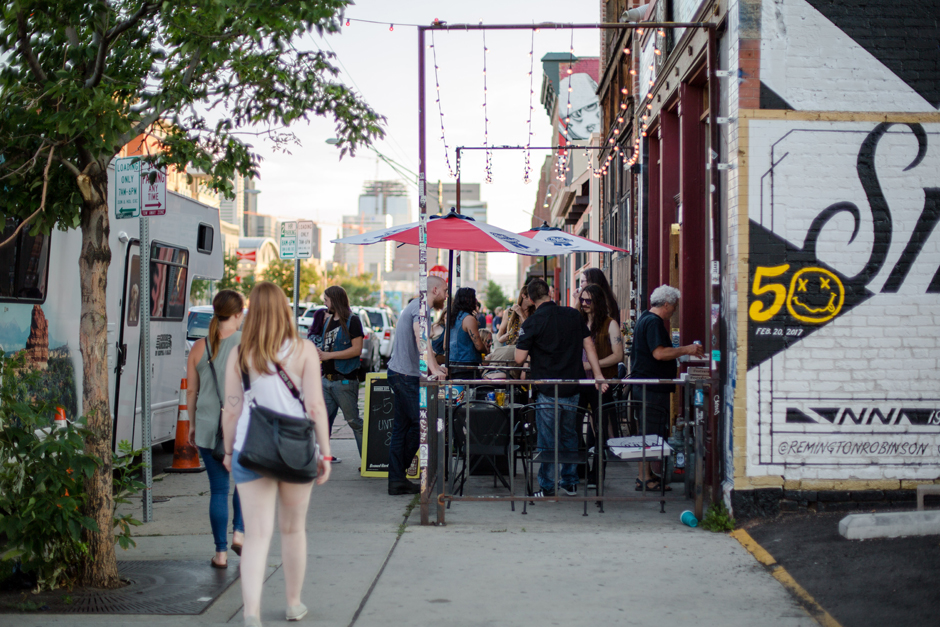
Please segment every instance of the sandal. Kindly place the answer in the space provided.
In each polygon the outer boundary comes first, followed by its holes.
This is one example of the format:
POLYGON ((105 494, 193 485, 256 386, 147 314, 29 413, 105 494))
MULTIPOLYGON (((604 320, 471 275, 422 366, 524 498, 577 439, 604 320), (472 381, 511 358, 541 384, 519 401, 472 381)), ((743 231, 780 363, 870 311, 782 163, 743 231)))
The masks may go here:
MULTIPOLYGON (((667 485, 663 488, 661 482, 651 478, 646 481, 646 492, 658 492, 663 491, 667 492, 672 491, 671 487, 667 485)), ((635 491, 643 491, 643 484, 639 478, 636 480, 635 491)))
POLYGON ((228 565, 227 563, 225 564, 220 564, 215 561, 215 557, 210 560, 210 564, 212 568, 221 569, 227 569, 228 565))

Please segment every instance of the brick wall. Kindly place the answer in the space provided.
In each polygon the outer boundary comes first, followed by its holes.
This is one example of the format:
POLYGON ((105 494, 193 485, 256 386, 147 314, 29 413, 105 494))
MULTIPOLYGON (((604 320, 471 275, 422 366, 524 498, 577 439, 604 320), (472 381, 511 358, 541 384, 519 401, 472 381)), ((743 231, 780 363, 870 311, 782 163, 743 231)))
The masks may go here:
POLYGON ((729 333, 729 350, 735 350, 727 384, 733 391, 732 451, 735 492, 772 487, 778 496, 800 504, 822 491, 825 502, 869 489, 887 494, 940 478, 940 231, 940 98, 936 19, 921 19, 925 3, 848 0, 730 0, 722 53, 739 77, 722 80, 724 111, 736 120, 724 130, 728 160, 737 167, 727 175, 728 257, 725 278, 738 305, 729 333))

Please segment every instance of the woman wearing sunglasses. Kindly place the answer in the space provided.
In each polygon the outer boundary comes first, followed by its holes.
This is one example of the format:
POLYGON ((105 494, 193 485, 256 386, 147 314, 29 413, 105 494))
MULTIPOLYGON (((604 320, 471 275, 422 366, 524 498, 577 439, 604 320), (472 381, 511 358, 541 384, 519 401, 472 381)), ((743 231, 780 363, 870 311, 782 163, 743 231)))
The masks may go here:
MULTIPOLYGON (((596 349, 601 370, 605 379, 617 378, 619 364, 623 361, 624 353, 623 340, 618 323, 611 317, 606 296, 602 288, 596 284, 588 284, 582 290, 579 297, 579 310, 589 330, 596 349)), ((592 424, 587 433, 587 448, 595 446, 600 410, 598 403, 598 392, 592 387, 586 387, 582 390, 579 404, 582 408, 590 409, 592 424)), ((597 455, 595 461, 589 470, 588 487, 597 487, 597 455)), ((614 401, 612 387, 602 394, 602 402, 605 405, 614 401)), ((587 379, 594 377, 586 356, 582 355, 587 379)), ((611 426, 605 415, 605 429, 611 437, 611 426)))

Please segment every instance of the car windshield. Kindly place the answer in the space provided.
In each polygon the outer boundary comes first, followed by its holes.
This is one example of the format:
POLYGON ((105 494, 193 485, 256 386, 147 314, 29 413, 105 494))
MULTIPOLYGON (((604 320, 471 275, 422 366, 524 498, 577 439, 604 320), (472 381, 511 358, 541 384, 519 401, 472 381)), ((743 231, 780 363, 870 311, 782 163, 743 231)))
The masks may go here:
POLYGON ((187 324, 187 339, 194 340, 205 338, 208 334, 209 325, 213 315, 211 312, 190 312, 187 324))
POLYGON ((307 308, 301 316, 303 318, 312 318, 315 313, 319 309, 323 308, 322 304, 317 306, 307 308))
POLYGON ((381 312, 373 311, 369 311, 365 313, 367 313, 369 318, 370 325, 374 328, 380 329, 384 327, 383 317, 381 312))

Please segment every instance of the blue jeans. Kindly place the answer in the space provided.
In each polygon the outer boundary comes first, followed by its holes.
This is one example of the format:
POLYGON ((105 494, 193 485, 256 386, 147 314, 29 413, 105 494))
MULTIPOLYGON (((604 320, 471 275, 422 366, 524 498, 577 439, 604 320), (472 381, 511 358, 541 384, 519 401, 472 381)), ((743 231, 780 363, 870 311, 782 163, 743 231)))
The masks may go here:
POLYGON ((347 422, 353 431, 361 457, 362 449, 362 438, 363 422, 359 414, 358 401, 359 382, 354 373, 351 379, 331 381, 325 377, 322 378, 322 384, 324 399, 329 420, 329 428, 331 434, 337 411, 341 409, 347 422))
MULTIPOLYGON (((229 487, 229 473, 222 464, 213 458, 211 449, 198 447, 201 456, 205 465, 210 485, 210 505, 209 510, 211 526, 217 552, 224 552, 228 550, 227 535, 228 501, 229 487)), ((237 486, 232 499, 233 519, 233 530, 244 534, 244 528, 237 486)))
MULTIPOLYGON (((569 397, 559 397, 558 402, 559 431, 558 446, 559 453, 568 452, 576 453, 578 449, 578 437, 576 421, 577 407, 580 394, 569 397)), ((555 434, 554 430, 555 418, 554 397, 538 393, 536 403, 537 449, 551 458, 555 448, 555 434)), ((555 493, 555 463, 541 463, 538 475, 539 484, 542 490, 555 493)), ((578 486, 578 476, 575 464, 559 464, 560 468, 559 485, 567 487, 578 486)))
POLYGON ((406 480, 406 472, 419 448, 420 440, 419 396, 419 377, 399 374, 389 369, 386 377, 393 392, 394 418, 389 455, 388 479, 390 483, 406 480))

